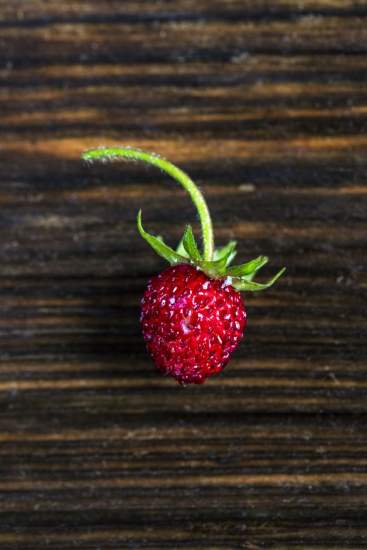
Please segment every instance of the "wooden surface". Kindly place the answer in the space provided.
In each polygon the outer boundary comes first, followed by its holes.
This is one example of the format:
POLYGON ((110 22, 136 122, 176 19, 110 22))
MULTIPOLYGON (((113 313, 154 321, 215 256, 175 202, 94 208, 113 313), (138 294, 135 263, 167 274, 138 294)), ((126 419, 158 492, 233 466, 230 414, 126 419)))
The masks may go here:
POLYGON ((183 548, 188 549, 354 549, 367 547, 366 183, 367 177, 367 2, 347 0, 272 0, 82 1, 0 0, 0 313, 0 550, 31 549, 183 548), (243 261, 263 252, 273 259, 265 277, 286 264, 288 273, 273 290, 247 298, 249 324, 246 336, 229 367, 202 387, 183 388, 157 374, 145 353, 138 323, 140 297, 148 278, 164 265, 137 235, 134 219, 141 206, 147 227, 175 243, 186 222, 195 220, 195 213, 184 193, 156 170, 130 164, 88 167, 78 159, 85 147, 122 143, 155 150, 185 168, 203 189, 214 217, 218 244, 236 236, 243 261))

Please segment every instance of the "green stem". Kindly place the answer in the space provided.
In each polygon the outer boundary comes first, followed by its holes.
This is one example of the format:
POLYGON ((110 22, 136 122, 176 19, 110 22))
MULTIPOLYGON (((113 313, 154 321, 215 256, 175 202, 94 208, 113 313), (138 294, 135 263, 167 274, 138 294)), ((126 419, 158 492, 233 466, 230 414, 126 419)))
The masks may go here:
POLYGON ((196 185, 186 173, 168 161, 155 154, 128 147, 112 147, 110 148, 100 148, 84 152, 82 158, 88 161, 99 160, 103 161, 108 160, 114 160, 122 157, 134 160, 140 160, 152 165, 156 166, 169 175, 184 187, 189 194, 198 211, 201 224, 204 251, 203 252, 204 260, 210 261, 213 259, 214 245, 213 227, 208 207, 202 194, 196 185))

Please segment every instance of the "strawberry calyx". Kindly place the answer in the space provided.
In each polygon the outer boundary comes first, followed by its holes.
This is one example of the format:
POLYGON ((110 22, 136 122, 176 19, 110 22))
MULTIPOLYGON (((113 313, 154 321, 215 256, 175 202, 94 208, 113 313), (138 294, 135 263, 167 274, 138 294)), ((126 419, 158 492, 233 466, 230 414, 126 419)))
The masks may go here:
POLYGON ((171 265, 184 264, 190 264, 202 271, 209 277, 214 279, 223 278, 237 290, 242 291, 259 291, 271 287, 284 272, 285 268, 276 273, 271 279, 264 283, 260 283, 253 280, 258 271, 268 262, 268 257, 260 256, 243 264, 233 266, 231 264, 236 255, 236 241, 231 241, 226 245, 219 248, 214 247, 213 227, 208 208, 202 193, 197 186, 186 173, 171 163, 156 154, 129 147, 114 147, 110 148, 100 148, 87 151, 81 157, 87 161, 99 160, 104 162, 123 158, 142 161, 158 167, 172 177, 186 189, 197 209, 201 224, 203 245, 203 251, 200 252, 191 226, 187 225, 183 235, 175 250, 166 244, 160 236, 155 236, 147 232, 143 227, 141 209, 137 216, 137 224, 138 230, 143 239, 150 245, 157 254, 167 260, 171 265))

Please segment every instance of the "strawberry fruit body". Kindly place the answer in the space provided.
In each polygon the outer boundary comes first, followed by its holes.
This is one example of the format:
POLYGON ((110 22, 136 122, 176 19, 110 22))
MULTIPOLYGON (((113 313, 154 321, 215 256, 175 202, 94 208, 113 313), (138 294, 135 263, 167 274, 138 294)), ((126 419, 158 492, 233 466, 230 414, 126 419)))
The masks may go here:
POLYGON ((239 292, 232 287, 228 279, 211 279, 201 271, 188 263, 170 267, 152 279, 149 283, 142 300, 141 326, 146 345, 158 369, 164 373, 173 376, 179 383, 203 383, 207 377, 222 370, 242 337, 246 322, 246 314, 243 300, 239 292))
POLYGON ((202 383, 210 376, 222 370, 242 337, 246 322, 246 312, 240 291, 259 291, 269 287, 284 273, 284 268, 266 283, 254 282, 254 276, 268 261, 267 256, 260 256, 243 264, 235 266, 231 265, 236 253, 236 241, 231 241, 221 248, 215 248, 212 221, 203 195, 188 175, 171 163, 155 154, 128 147, 114 147, 90 150, 84 153, 83 158, 88 161, 100 160, 105 161, 123 158, 142 161, 158 167, 172 177, 186 189, 198 211, 202 231, 203 251, 199 250, 191 226, 187 225, 177 248, 173 249, 165 243, 161 237, 149 234, 143 227, 140 210, 137 219, 137 224, 140 235, 157 253, 171 264, 169 268, 151 279, 142 300, 141 319, 142 331, 148 350, 160 372, 173 376, 180 384, 202 383))

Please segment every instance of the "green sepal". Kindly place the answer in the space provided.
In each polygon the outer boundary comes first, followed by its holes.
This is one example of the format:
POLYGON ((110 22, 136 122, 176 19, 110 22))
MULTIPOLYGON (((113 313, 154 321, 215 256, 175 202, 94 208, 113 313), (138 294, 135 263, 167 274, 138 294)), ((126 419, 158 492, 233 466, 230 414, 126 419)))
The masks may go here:
POLYGON ((201 261, 196 264, 207 274, 212 277, 218 277, 227 275, 226 270, 229 260, 233 254, 236 243, 235 241, 231 241, 226 247, 225 253, 221 255, 219 259, 211 261, 201 261))
POLYGON ((137 225, 139 232, 142 237, 155 251, 159 255, 165 259, 172 264, 183 263, 187 263, 187 258, 184 257, 176 252, 170 247, 164 243, 162 238, 151 235, 145 231, 142 225, 141 214, 141 210, 139 210, 137 218, 137 225))
POLYGON ((285 271, 286 268, 282 268, 275 276, 266 283, 259 283, 249 280, 245 278, 241 279, 241 278, 233 280, 232 285, 236 290, 241 291, 260 291, 268 288, 274 284, 285 271))
POLYGON ((175 251, 176 251, 176 253, 183 257, 187 259, 189 259, 189 257, 186 251, 183 242, 183 238, 185 237, 182 237, 175 251))
POLYGON ((98 160, 103 162, 123 158, 141 161, 157 167, 177 181, 189 194, 198 211, 201 225, 203 241, 203 255, 199 251, 191 227, 187 227, 184 235, 176 251, 166 245, 161 237, 151 235, 144 230, 141 219, 141 210, 138 214, 137 221, 138 230, 140 234, 156 252, 171 264, 189 264, 200 269, 212 278, 223 278, 227 277, 232 280, 232 286, 238 290, 260 291, 269 287, 284 273, 285 268, 280 271, 270 280, 263 284, 252 281, 256 272, 267 262, 267 258, 261 257, 241 265, 229 268, 229 266, 236 254, 236 241, 231 241, 225 246, 214 251, 213 229, 210 214, 202 193, 189 176, 173 164, 153 153, 130 147, 109 147, 86 151, 83 155, 84 159, 88 161, 98 160))
POLYGON ((191 226, 187 225, 183 236, 182 243, 185 250, 189 258, 193 260, 194 262, 198 262, 202 260, 202 258, 197 245, 191 226))
POLYGON ((264 256, 260 256, 250 261, 240 265, 231 267, 228 270, 228 275, 234 277, 246 277, 246 279, 251 281, 256 272, 268 262, 268 257, 264 256))
POLYGON ((236 249, 237 242, 235 241, 229 241, 225 246, 215 249, 214 253, 213 258, 214 261, 219 260, 226 256, 227 259, 226 266, 228 266, 232 261, 236 255, 237 253, 236 249), (227 255, 227 254, 230 249, 231 253, 231 254, 227 255))

